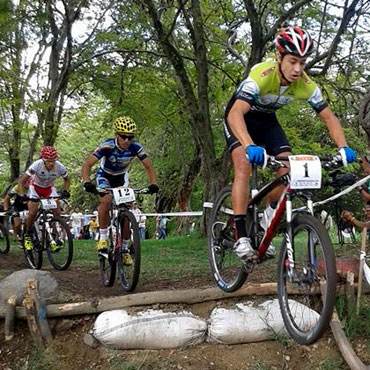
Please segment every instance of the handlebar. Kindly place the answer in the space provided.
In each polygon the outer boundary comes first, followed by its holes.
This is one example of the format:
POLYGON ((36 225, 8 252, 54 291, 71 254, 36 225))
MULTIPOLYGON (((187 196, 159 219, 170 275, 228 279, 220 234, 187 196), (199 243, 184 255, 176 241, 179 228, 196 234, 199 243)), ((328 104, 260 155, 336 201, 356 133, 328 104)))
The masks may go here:
MULTIPOLYGON (((322 167, 327 170, 340 167, 343 165, 342 158, 340 155, 326 155, 322 156, 318 156, 318 157, 322 163, 322 167)), ((280 168, 288 168, 288 166, 283 162, 288 162, 290 157, 286 156, 269 156, 268 154, 267 158, 267 162, 266 167, 273 168, 273 169, 280 168)))
MULTIPOLYGON (((97 188, 95 194, 97 194, 101 196, 107 193, 112 193, 114 188, 97 188)), ((137 194, 150 194, 148 188, 144 188, 140 189, 133 189, 134 193, 137 194)))

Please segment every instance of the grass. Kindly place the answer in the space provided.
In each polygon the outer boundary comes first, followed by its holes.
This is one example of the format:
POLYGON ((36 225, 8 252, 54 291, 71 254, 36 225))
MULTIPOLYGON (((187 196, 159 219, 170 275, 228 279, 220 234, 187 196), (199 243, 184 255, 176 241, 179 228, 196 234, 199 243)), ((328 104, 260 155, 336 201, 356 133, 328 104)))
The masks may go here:
MULTIPOLYGON (((203 274, 208 274, 210 270, 208 260, 207 242, 206 238, 200 238, 196 232, 188 236, 171 236, 164 240, 144 240, 141 244, 142 257, 140 282, 154 282, 160 279, 169 279, 173 280, 181 278, 185 276, 191 276, 203 274)), ((74 240, 74 253, 71 267, 89 270, 94 270, 98 269, 98 265, 97 252, 95 248, 95 241, 91 240, 74 240)), ((24 260, 24 268, 28 268, 23 253, 14 242, 9 253, 9 257, 24 260)), ((6 269, 6 265, 0 269, 0 279, 8 275, 10 271, 6 269)), ((44 257, 43 268, 51 268, 45 252, 44 257)))

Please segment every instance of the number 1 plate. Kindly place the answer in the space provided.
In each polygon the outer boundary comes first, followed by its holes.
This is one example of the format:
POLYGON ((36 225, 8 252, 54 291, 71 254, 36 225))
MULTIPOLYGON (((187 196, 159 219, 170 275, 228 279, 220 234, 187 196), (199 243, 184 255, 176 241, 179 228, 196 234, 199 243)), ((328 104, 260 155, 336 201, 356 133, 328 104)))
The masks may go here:
POLYGON ((133 189, 132 188, 124 187, 118 187, 113 189, 113 194, 115 202, 118 205, 124 203, 131 202, 135 201, 135 194, 133 189))
POLYGON ((44 210, 55 209, 57 208, 57 204, 55 200, 53 199, 41 199, 42 207, 44 210))
POLYGON ((297 155, 293 156, 289 156, 290 167, 291 185, 291 189, 317 189, 321 188, 321 178, 322 176, 320 159, 316 156, 306 155, 297 155))

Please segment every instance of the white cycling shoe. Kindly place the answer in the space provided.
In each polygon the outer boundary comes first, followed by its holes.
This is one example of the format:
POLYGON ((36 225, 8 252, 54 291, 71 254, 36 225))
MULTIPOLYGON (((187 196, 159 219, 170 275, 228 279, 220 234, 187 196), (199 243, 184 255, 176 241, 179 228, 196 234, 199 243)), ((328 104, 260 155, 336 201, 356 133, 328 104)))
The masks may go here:
POLYGON ((244 260, 257 259, 258 257, 258 252, 252 247, 250 239, 246 237, 242 237, 237 240, 237 241, 234 246, 234 250, 236 254, 239 258, 244 260))

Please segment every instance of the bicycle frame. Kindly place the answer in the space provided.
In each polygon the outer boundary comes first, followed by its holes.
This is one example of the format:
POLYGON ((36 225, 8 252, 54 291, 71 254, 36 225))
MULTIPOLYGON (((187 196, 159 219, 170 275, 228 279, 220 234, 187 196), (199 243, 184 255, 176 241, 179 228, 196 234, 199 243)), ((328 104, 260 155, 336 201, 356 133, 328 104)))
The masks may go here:
MULTIPOLYGON (((288 261, 289 259, 288 273, 290 277, 294 276, 295 259, 294 254, 294 243, 292 223, 293 216, 296 210, 293 210, 292 204, 292 200, 295 192, 291 189, 289 184, 290 180, 289 174, 282 175, 264 186, 261 190, 257 190, 257 168, 254 164, 252 167, 251 192, 253 196, 249 203, 248 208, 252 210, 253 224, 253 228, 251 238, 258 250, 260 261, 265 255, 266 251, 275 235, 279 225, 285 214, 286 214, 286 234, 288 261), (286 185, 278 201, 274 212, 261 241, 258 240, 258 208, 257 206, 262 199, 275 188, 281 185, 286 185)), ((313 203, 310 195, 300 191, 300 195, 306 199, 307 203, 306 211, 313 214, 313 203)))

